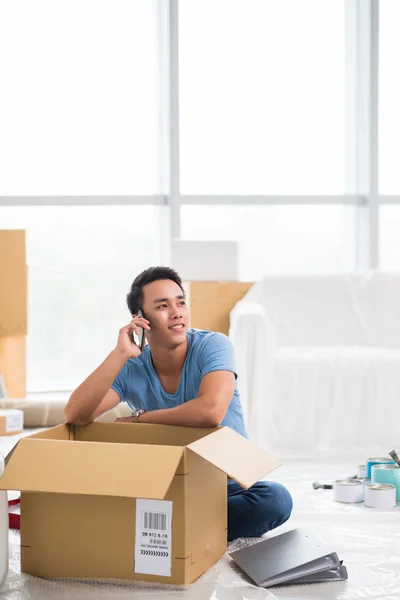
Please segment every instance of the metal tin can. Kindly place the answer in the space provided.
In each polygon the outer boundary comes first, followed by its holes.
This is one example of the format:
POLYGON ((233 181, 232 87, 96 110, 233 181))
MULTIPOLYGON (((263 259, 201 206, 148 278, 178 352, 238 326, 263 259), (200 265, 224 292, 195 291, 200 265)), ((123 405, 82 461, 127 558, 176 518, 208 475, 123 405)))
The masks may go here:
POLYGON ((364 503, 366 507, 381 509, 386 509, 393 508, 396 504, 396 487, 391 484, 367 484, 365 487, 365 499, 364 503))
POLYGON ((389 458, 383 457, 385 458, 371 458, 367 459, 366 468, 367 466, 366 472, 366 476, 367 478, 371 478, 371 469, 373 465, 380 464, 396 464, 395 461, 394 461, 389 458))
POLYGON ((366 475, 367 469, 366 464, 362 465, 358 465, 357 468, 357 478, 365 478, 368 476, 366 475))
POLYGON ((396 500, 399 501, 400 499, 400 467, 396 465, 386 464, 388 465, 373 465, 371 469, 372 476, 371 479, 371 483, 376 483, 393 484, 396 488, 396 500))
POLYGON ((333 492, 334 500, 338 502, 349 503, 355 503, 362 502, 364 498, 364 483, 359 479, 345 479, 343 480, 338 480, 334 481, 333 486, 333 492))

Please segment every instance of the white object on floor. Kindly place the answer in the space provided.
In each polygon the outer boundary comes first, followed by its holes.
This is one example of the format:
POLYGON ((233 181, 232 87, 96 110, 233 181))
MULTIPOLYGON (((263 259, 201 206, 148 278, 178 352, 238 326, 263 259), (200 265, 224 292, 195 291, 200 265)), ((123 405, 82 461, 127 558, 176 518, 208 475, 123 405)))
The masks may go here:
POLYGON ((309 456, 314 452, 349 451, 369 450, 368 455, 380 449, 388 451, 400 443, 398 423, 398 391, 400 387, 400 321, 397 314, 400 301, 400 273, 386 273, 375 271, 343 275, 317 276, 267 277, 257 282, 231 312, 230 336, 235 348, 240 391, 250 439, 282 457, 309 456))
MULTIPOLYGON (((91 583, 87 582, 47 580, 21 574, 19 562, 19 535, 15 531, 10 532, 10 568, 7 580, 1 591, 3 600, 42 600, 47 597, 56 600, 69 600, 73 598, 100 600, 104 598, 128 598, 132 600, 170 599, 179 598, 183 600, 262 600, 266 599, 307 600, 393 600, 400 597, 400 506, 386 511, 368 508, 362 504, 344 504, 333 502, 333 490, 314 490, 311 483, 316 480, 331 483, 337 479, 343 479, 352 474, 364 457, 359 455, 342 462, 335 461, 310 463, 298 461, 285 464, 269 478, 286 485, 293 495, 294 509, 291 519, 269 535, 273 535, 297 527, 304 527, 335 548, 348 570, 349 579, 345 582, 296 586, 276 587, 266 590, 252 586, 233 563, 227 554, 196 582, 187 588, 174 586, 168 587, 158 585, 123 583, 91 583)), ((238 540, 229 546, 230 551, 259 540, 238 540)))
POLYGON ((362 502, 364 499, 364 483, 360 480, 355 479, 351 480, 338 480, 334 481, 333 486, 333 499, 337 502, 347 503, 351 503, 362 502))
POLYGON ((367 476, 366 465, 358 465, 357 468, 357 478, 366 478, 367 476))
POLYGON ((396 487, 392 484, 379 484, 373 483, 365 486, 365 498, 364 503, 366 507, 381 509, 389 509, 396 506, 396 487))

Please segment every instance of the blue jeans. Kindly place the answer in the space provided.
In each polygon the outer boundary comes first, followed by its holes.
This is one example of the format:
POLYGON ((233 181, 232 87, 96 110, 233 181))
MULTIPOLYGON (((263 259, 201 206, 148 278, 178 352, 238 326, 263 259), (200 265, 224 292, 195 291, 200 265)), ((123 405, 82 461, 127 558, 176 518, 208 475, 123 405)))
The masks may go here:
POLYGON ((275 482, 259 481, 247 490, 243 488, 234 482, 228 481, 228 542, 240 537, 258 537, 284 523, 290 516, 293 506, 293 502, 290 494, 284 486, 275 482))

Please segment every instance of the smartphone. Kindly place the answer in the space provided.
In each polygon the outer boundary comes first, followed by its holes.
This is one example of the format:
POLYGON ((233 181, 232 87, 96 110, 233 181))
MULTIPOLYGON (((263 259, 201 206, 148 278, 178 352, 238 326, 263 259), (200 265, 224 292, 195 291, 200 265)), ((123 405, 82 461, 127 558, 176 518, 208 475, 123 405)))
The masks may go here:
MULTIPOLYGON (((139 347, 141 351, 144 349, 146 339, 145 338, 145 331, 143 328, 139 327, 139 334, 133 333, 133 340, 135 344, 139 347)), ((143 313, 141 309, 138 309, 137 314, 137 316, 143 318, 143 313)))

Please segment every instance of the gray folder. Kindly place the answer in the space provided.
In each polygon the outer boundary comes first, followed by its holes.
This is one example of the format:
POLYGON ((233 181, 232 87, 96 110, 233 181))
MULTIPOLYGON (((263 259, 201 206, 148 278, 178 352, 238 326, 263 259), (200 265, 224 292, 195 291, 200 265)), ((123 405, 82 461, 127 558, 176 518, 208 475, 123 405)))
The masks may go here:
POLYGON ((258 586, 267 587, 284 584, 305 583, 314 583, 323 581, 342 580, 347 579, 347 571, 334 551, 306 529, 301 528, 292 530, 230 553, 232 559, 258 586))

